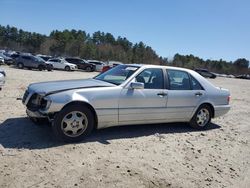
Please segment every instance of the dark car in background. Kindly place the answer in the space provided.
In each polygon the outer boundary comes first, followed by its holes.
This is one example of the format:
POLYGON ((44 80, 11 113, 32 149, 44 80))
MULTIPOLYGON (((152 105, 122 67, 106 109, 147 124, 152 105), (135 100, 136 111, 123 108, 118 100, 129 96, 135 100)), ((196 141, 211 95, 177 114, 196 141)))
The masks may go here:
POLYGON ((95 71, 96 67, 96 66, 90 63, 89 63, 85 60, 78 58, 65 58, 66 61, 73 64, 77 65, 77 68, 80 69, 84 70, 88 72, 90 72, 95 71))
POLYGON ((46 70, 51 71, 53 69, 51 65, 46 63, 44 60, 38 57, 32 55, 26 54, 28 55, 24 54, 26 55, 21 54, 20 56, 15 59, 16 63, 16 66, 20 69, 26 68, 31 69, 36 69, 41 70, 39 71, 46 70))
POLYGON ((204 69, 198 68, 194 70, 204 77, 209 78, 214 78, 212 79, 216 78, 216 75, 215 74, 211 72, 206 69, 204 69))
POLYGON ((250 80, 250 75, 248 74, 241 74, 243 75, 238 75, 234 78, 242 79, 246 79, 250 80))
POLYGON ((10 57, 15 60, 17 58, 20 56, 20 53, 14 53, 16 54, 11 54, 10 57))

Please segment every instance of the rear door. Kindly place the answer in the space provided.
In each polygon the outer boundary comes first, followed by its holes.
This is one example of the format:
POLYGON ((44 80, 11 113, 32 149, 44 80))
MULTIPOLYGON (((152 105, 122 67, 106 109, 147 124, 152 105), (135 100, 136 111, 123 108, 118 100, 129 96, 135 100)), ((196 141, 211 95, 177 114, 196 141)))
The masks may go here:
POLYGON ((200 83, 187 72, 185 71, 177 70, 169 69, 171 70, 167 70, 168 86, 168 100, 167 107, 168 119, 172 121, 183 121, 190 120, 192 113, 200 103, 200 102, 205 96, 205 92, 200 83))
POLYGON ((144 89, 131 89, 129 85, 126 88, 122 89, 119 101, 119 124, 122 125, 122 124, 145 123, 164 122, 164 119, 166 119, 166 112, 167 94, 165 89, 164 91, 164 76, 163 69, 159 68, 149 68, 144 70, 139 74, 138 74, 133 81, 138 82, 144 83, 144 89))
POLYGON ((32 67, 32 61, 30 56, 22 56, 22 57, 24 60, 23 64, 24 62, 24 66, 28 67, 32 67))

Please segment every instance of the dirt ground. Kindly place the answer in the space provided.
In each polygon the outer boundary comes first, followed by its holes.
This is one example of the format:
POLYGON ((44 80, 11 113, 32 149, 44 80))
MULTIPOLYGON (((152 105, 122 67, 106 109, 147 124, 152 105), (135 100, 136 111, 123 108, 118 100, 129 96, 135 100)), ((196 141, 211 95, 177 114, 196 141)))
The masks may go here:
POLYGON ((83 142, 76 144, 66 144, 58 142, 54 137, 51 131, 51 127, 47 125, 38 126, 33 124, 30 120, 26 118, 25 108, 17 98, 21 97, 29 83, 50 80, 54 80, 92 77, 97 73, 53 71, 54 72, 44 72, 16 69, 5 66, 1 66, 7 73, 6 85, 0 93, 0 187, 111 187, 181 187, 185 188, 196 187, 250 187, 250 86, 250 81, 228 78, 217 78, 211 81, 216 85, 230 89, 232 110, 226 115, 212 120, 213 124, 209 130, 203 131, 196 131, 185 124, 172 124, 144 125, 117 127, 96 131, 83 142))

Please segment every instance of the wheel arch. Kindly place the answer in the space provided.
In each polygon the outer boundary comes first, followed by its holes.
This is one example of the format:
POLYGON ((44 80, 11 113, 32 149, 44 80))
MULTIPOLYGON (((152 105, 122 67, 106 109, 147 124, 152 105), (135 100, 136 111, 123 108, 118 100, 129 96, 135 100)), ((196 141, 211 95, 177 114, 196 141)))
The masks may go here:
MULTIPOLYGON (((214 106, 210 103, 208 102, 203 102, 205 103, 201 103, 196 110, 201 106, 204 105, 206 105, 210 107, 212 114, 211 118, 214 118, 215 112, 214 106)), ((196 112, 196 111, 195 110, 195 112, 196 112)))
POLYGON ((93 106, 88 103, 84 101, 73 101, 68 103, 61 109, 63 109, 71 105, 80 104, 90 109, 94 116, 94 122, 95 120, 94 128, 97 129, 98 125, 98 119, 97 114, 93 106))

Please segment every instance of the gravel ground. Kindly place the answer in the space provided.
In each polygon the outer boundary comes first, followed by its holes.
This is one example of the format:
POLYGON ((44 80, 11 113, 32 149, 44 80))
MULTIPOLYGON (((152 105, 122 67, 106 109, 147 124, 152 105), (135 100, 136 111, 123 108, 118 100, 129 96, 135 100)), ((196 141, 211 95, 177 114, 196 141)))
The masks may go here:
POLYGON ((116 127, 96 131, 83 142, 76 144, 66 144, 58 142, 54 137, 49 125, 36 126, 26 117, 25 108, 17 98, 21 97, 29 84, 34 82, 54 80, 88 78, 98 74, 96 73, 55 71, 51 72, 45 72, 15 69, 5 66, 1 66, 7 73, 6 85, 0 93, 0 187, 186 187, 250 187, 250 122, 250 81, 227 78, 217 78, 211 81, 216 85, 231 89, 231 102, 232 108, 228 114, 222 117, 213 119, 211 129, 204 131, 195 131, 186 124, 165 124, 116 127))

